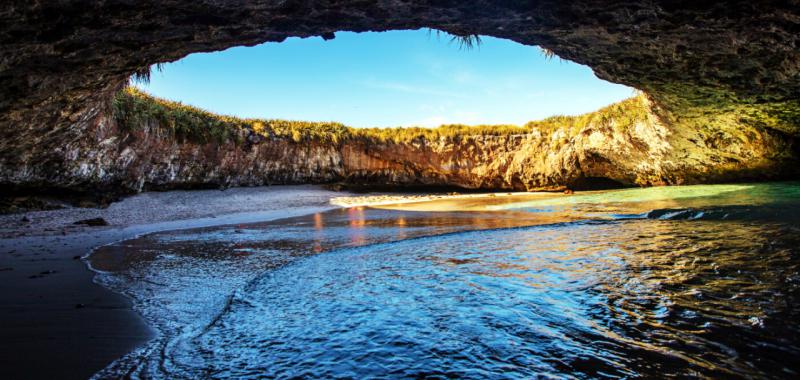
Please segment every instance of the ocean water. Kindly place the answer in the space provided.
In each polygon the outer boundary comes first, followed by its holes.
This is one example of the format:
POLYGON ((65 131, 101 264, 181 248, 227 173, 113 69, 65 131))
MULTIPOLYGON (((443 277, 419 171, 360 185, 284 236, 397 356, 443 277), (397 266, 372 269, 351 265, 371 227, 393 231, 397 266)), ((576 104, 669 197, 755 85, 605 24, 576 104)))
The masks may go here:
POLYGON ((415 212, 354 208, 265 223, 157 233, 97 249, 90 258, 101 284, 132 297, 135 307, 158 332, 157 338, 96 374, 97 378, 538 378, 628 378, 647 377, 791 378, 800 376, 800 183, 776 183, 617 190, 544 198, 531 201, 485 200, 486 211, 456 212, 415 212))

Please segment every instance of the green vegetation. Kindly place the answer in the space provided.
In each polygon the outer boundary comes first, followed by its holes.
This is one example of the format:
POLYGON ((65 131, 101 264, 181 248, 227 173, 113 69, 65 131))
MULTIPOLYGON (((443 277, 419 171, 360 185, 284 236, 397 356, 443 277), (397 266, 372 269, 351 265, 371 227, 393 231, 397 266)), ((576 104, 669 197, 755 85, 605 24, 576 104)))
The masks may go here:
POLYGON ((647 120, 649 107, 647 99, 641 94, 636 96, 605 107, 593 112, 575 116, 555 116, 539 121, 533 121, 526 124, 525 128, 531 130, 536 129, 543 133, 550 132, 560 128, 564 129, 567 135, 574 136, 590 126, 614 128, 618 132, 622 132, 631 128, 638 122, 647 120))
POLYGON ((398 128, 353 128, 336 122, 310 122, 279 120, 246 119, 217 115, 201 109, 176 102, 153 97, 133 87, 128 87, 117 94, 113 103, 113 114, 120 126, 131 131, 149 127, 164 130, 179 139, 200 143, 213 142, 242 144, 249 134, 253 133, 269 139, 285 139, 297 142, 315 142, 339 144, 348 141, 359 141, 381 143, 410 143, 441 140, 454 141, 477 136, 498 136, 527 134, 535 130, 544 135, 548 135, 558 130, 563 130, 565 139, 574 136, 589 126, 612 127, 619 131, 623 131, 639 121, 645 120, 647 116, 647 100, 641 95, 609 106, 595 112, 577 116, 554 116, 540 121, 530 122, 524 126, 506 125, 484 125, 470 126, 457 124, 443 125, 437 128, 406 127, 398 128))
POLYGON ((484 125, 470 126, 458 124, 451 124, 433 128, 411 127, 385 128, 353 128, 351 131, 353 137, 359 137, 365 139, 371 139, 383 142, 408 143, 424 140, 431 141, 442 139, 451 140, 457 140, 469 136, 495 136, 521 134, 525 134, 531 132, 527 128, 511 125, 484 125))
POLYGON ((176 102, 156 98, 148 95, 132 87, 128 87, 116 95, 113 102, 113 115, 121 127, 132 131, 150 127, 157 127, 170 133, 177 138, 199 143, 212 142, 241 142, 241 135, 240 130, 247 127, 247 122, 237 118, 217 115, 201 109, 176 102))

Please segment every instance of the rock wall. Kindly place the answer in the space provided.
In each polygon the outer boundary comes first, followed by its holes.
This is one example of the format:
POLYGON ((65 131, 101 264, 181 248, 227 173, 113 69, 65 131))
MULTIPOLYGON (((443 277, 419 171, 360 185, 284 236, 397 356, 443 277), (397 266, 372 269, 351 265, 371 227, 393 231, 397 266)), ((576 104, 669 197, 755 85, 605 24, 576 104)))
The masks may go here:
POLYGON ((748 105, 768 127, 795 134, 800 133, 800 63, 800 2, 794 0, 685 1, 681 0, 630 1, 622 0, 490 0, 468 1, 440 0, 253 0, 139 0, 135 1, 41 0, 9 0, 0 5, 0 130, 9 137, 22 128, 42 129, 88 121, 134 72, 146 72, 151 64, 176 60, 194 52, 214 51, 236 46, 283 40, 290 36, 334 38, 336 31, 377 31, 426 28, 440 29, 456 35, 487 35, 547 48, 559 56, 592 67, 600 78, 638 88, 674 111, 711 105, 720 112, 732 105, 748 105))
POLYGON ((375 183, 443 183, 469 187, 528 189, 574 186, 587 177, 607 177, 624 184, 662 184, 793 177, 796 138, 800 133, 800 1, 742 0, 720 2, 671 0, 640 1, 608 0, 453 1, 449 0, 137 0, 59 0, 9 0, 0 5, 0 181, 5 189, 56 188, 87 192, 197 185, 314 182, 366 179, 375 183), (655 118, 622 133, 600 124, 553 139, 551 134, 540 136, 474 137, 458 142, 425 141, 406 146, 298 144, 271 140, 256 147, 185 143, 165 135, 159 125, 142 126, 139 133, 120 129, 108 111, 110 101, 133 73, 147 73, 151 64, 177 60, 189 54, 286 39, 292 36, 334 38, 337 31, 377 31, 434 28, 460 36, 487 35, 545 48, 564 58, 590 66, 600 78, 632 86, 648 94, 655 118))
POLYGON ((553 129, 532 129, 529 133, 512 135, 471 135, 433 140, 419 139, 409 143, 382 143, 368 142, 346 143, 340 148, 344 179, 352 183, 408 185, 452 185, 473 189, 506 189, 519 191, 581 189, 611 186, 648 186, 713 183, 797 178, 800 173, 798 147, 795 138, 780 132, 729 120, 719 121, 709 117, 674 120, 644 95, 624 101, 618 112, 641 115, 631 120, 629 115, 610 112, 605 109, 582 117, 591 121, 583 125, 568 121, 553 129))
MULTIPOLYGON (((374 138, 351 138, 340 141, 324 137, 295 141, 290 138, 258 133, 250 128, 232 129, 238 136, 234 139, 201 143, 178 137, 157 119, 135 118, 140 125, 130 126, 130 119, 137 115, 102 112, 82 130, 64 129, 59 134, 30 135, 24 140, 2 141, 4 152, 14 152, 15 161, 0 161, 0 183, 22 189, 68 190, 72 192, 117 195, 152 189, 241 186, 310 183, 345 183, 356 186, 401 188, 442 186, 478 189, 531 191, 593 188, 609 186, 642 186, 794 178, 798 175, 797 147, 793 137, 774 130, 739 124, 734 121, 715 122, 710 119, 675 121, 666 116, 644 95, 579 118, 565 119, 562 125, 545 128, 533 127, 524 134, 444 136, 436 139, 416 138, 410 141, 387 141, 374 138), (55 147, 48 137, 63 142, 55 147)), ((143 101, 156 101, 146 96, 143 101)))

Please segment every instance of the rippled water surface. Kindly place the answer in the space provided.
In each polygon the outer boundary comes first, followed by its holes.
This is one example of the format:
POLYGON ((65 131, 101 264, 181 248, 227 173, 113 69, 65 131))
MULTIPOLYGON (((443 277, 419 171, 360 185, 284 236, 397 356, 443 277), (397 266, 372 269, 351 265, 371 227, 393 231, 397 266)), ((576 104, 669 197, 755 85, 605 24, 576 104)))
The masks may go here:
POLYGON ((105 247, 92 254, 91 265, 102 272, 98 281, 133 298, 135 306, 160 333, 151 344, 115 362, 97 377, 210 378, 427 378, 587 378, 654 377, 793 378, 800 372, 800 223, 800 186, 796 183, 623 190, 528 200, 485 200, 487 211, 422 213, 355 208, 267 223, 159 233, 105 247))

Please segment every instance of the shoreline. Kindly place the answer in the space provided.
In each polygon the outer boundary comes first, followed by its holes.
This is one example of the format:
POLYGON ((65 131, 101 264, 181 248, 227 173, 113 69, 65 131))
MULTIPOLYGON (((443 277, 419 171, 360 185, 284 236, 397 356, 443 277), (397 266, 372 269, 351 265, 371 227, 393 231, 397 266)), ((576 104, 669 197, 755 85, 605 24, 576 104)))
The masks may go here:
POLYGON ((346 208, 351 207, 364 207, 383 208, 387 206, 404 205, 437 201, 456 201, 468 199, 485 199, 490 198, 501 199, 506 198, 555 197, 563 194, 556 192, 488 192, 486 193, 474 193, 462 194, 458 193, 444 194, 384 194, 337 197, 331 199, 330 204, 346 208))
POLYGON ((568 196, 563 193, 553 192, 505 192, 501 193, 443 194, 412 194, 408 195, 384 194, 342 197, 331 198, 331 204, 344 208, 357 207, 365 207, 389 210, 430 212, 445 211, 492 211, 488 206, 500 204, 568 196))
MULTIPOLYGON (((451 211, 454 204, 469 205, 464 200, 475 200, 477 204, 509 202, 534 198, 563 196, 557 193, 402 194, 381 193, 357 196, 351 193, 330 191, 314 185, 238 188, 219 190, 183 190, 139 194, 113 203, 106 209, 70 208, 0 215, 0 286, 9 290, 0 294, 3 313, 0 317, 0 339, 6 343, 0 350, 0 375, 9 378, 87 378, 156 337, 155 332, 134 309, 130 299, 95 282, 96 271, 87 259, 99 247, 157 232, 278 220, 341 208, 362 207, 414 211, 451 211), (76 225, 76 221, 101 217, 109 226, 76 225)), ((461 211, 477 211, 468 207, 462 207, 461 211)))
POLYGON ((4 290, 0 295, 0 342, 0 376, 4 378, 46 378, 85 379, 153 338, 155 333, 133 309, 129 298, 95 283, 95 273, 84 259, 98 247, 153 232, 275 220, 336 209, 328 199, 344 194, 306 185, 230 189, 225 191, 213 190, 146 193, 126 199, 105 209, 62 209, 0 216, 3 228, 0 234, 0 285, 4 290), (73 226, 73 219, 95 216, 99 214, 112 225, 101 227, 73 226), (8 224, 9 219, 30 219, 23 229, 8 224), (147 206, 147 210, 126 210, 133 206, 147 206), (240 204, 230 205, 236 199, 240 204), (251 203, 240 202, 249 199, 251 203))
POLYGON ((30 236, 50 236, 57 235, 66 236, 78 233, 88 233, 140 225, 144 225, 194 219, 214 219, 222 216, 313 205, 329 207, 331 198, 345 196, 351 194, 346 192, 334 192, 315 185, 299 185, 294 186, 243 187, 221 190, 178 190, 162 192, 147 192, 125 198, 104 208, 86 208, 74 207, 0 215, 0 239, 30 236), (78 221, 101 218, 109 224, 105 226, 90 226, 78 224, 78 221))
MULTIPOLYGON (((135 350, 155 337, 154 331, 134 309, 130 299, 95 282, 96 272, 86 258, 99 247, 155 232, 272 221, 322 212, 338 208, 365 207, 390 210, 431 212, 440 211, 490 211, 505 203, 571 197, 561 193, 542 192, 530 193, 422 194, 387 194, 357 195, 325 190, 318 186, 288 186, 146 193, 122 201, 106 209, 63 209, 0 216, 0 223, 11 218, 29 218, 26 229, 13 229, 4 224, 0 228, 0 285, 4 290, 0 295, 0 341, 0 375, 4 378, 88 378, 118 359, 135 350), (108 219, 111 225, 102 227, 73 226, 74 218, 97 215, 108 219), (59 231, 51 226, 68 227, 59 231), (138 223, 123 224, 125 220, 138 223)), ((590 195, 595 192, 580 192, 575 195, 590 195)))

